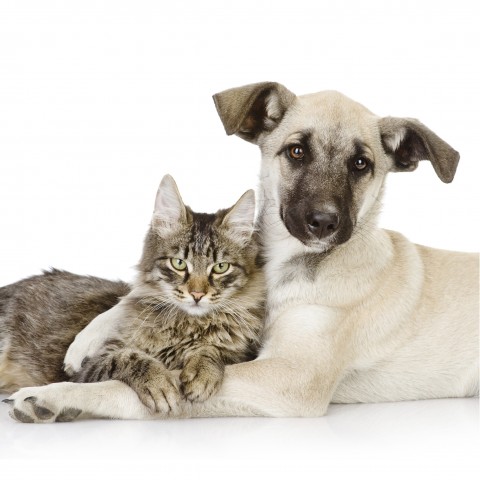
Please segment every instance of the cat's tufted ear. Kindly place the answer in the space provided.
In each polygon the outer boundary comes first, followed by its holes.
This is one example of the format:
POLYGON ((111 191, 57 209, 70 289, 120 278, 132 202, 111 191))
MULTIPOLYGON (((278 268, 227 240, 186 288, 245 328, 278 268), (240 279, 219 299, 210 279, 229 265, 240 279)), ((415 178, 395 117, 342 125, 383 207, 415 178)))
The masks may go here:
POLYGON ((416 169, 420 160, 429 160, 438 176, 444 183, 449 183, 453 180, 459 160, 460 154, 428 128, 416 119, 404 118, 386 117, 380 119, 379 126, 383 146, 388 155, 392 156, 394 163, 392 171, 412 171, 416 169))
POLYGON ((258 143, 258 138, 262 133, 271 131, 279 124, 285 113, 296 98, 294 94, 281 84, 274 82, 263 82, 234 88, 215 94, 213 98, 227 135, 235 134, 252 143, 258 143))
POLYGON ((183 202, 176 184, 173 178, 169 175, 165 175, 162 180, 159 186, 156 197, 154 211, 152 221, 152 226, 162 231, 169 230, 178 227, 180 223, 185 223, 187 220, 187 215, 185 206, 183 202))
POLYGON ((245 243, 249 241, 254 230, 255 208, 255 194, 253 190, 247 190, 232 208, 230 208, 222 221, 221 225, 227 228, 230 235, 237 241, 241 243, 245 243))

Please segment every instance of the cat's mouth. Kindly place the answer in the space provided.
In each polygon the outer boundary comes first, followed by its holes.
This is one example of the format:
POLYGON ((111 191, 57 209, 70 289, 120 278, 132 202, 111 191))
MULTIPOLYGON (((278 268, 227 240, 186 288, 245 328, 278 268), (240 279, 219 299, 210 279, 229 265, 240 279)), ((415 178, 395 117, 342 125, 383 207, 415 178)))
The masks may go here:
POLYGON ((211 312, 211 306, 207 303, 198 302, 192 301, 193 302, 188 302, 183 302, 179 305, 185 312, 191 315, 198 316, 202 316, 211 312))

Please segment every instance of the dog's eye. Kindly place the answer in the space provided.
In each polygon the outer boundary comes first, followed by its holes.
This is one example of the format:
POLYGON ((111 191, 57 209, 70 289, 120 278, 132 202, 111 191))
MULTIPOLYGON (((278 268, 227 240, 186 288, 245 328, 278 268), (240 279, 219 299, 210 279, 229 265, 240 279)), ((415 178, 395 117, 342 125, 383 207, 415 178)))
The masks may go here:
POLYGON ((288 146, 287 153, 290 159, 295 160, 301 160, 305 156, 305 152, 303 147, 300 145, 293 145, 289 147, 288 146))
POLYGON ((369 165, 369 161, 365 158, 363 157, 359 157, 354 160, 353 165, 356 170, 361 171, 367 169, 369 165))

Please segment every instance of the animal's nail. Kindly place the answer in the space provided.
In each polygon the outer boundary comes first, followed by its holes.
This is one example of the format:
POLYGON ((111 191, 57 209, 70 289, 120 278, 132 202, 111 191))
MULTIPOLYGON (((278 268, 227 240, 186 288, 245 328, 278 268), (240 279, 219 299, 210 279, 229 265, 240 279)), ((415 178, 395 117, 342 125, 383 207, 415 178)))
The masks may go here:
POLYGON ((24 399, 25 402, 33 403, 32 404, 36 403, 37 399, 35 396, 31 396, 24 399))
POLYGON ((13 399, 5 398, 7 399, 3 399, 2 402, 3 403, 7 404, 9 405, 14 403, 14 400, 13 399))

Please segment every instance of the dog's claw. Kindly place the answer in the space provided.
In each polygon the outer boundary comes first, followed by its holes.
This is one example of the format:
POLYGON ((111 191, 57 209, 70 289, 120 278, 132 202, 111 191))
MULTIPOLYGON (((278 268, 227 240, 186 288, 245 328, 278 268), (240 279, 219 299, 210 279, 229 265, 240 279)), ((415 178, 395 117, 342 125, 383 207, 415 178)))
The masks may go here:
POLYGON ((2 402, 3 403, 10 405, 14 403, 14 400, 13 399, 5 398, 7 399, 3 399, 2 402))

